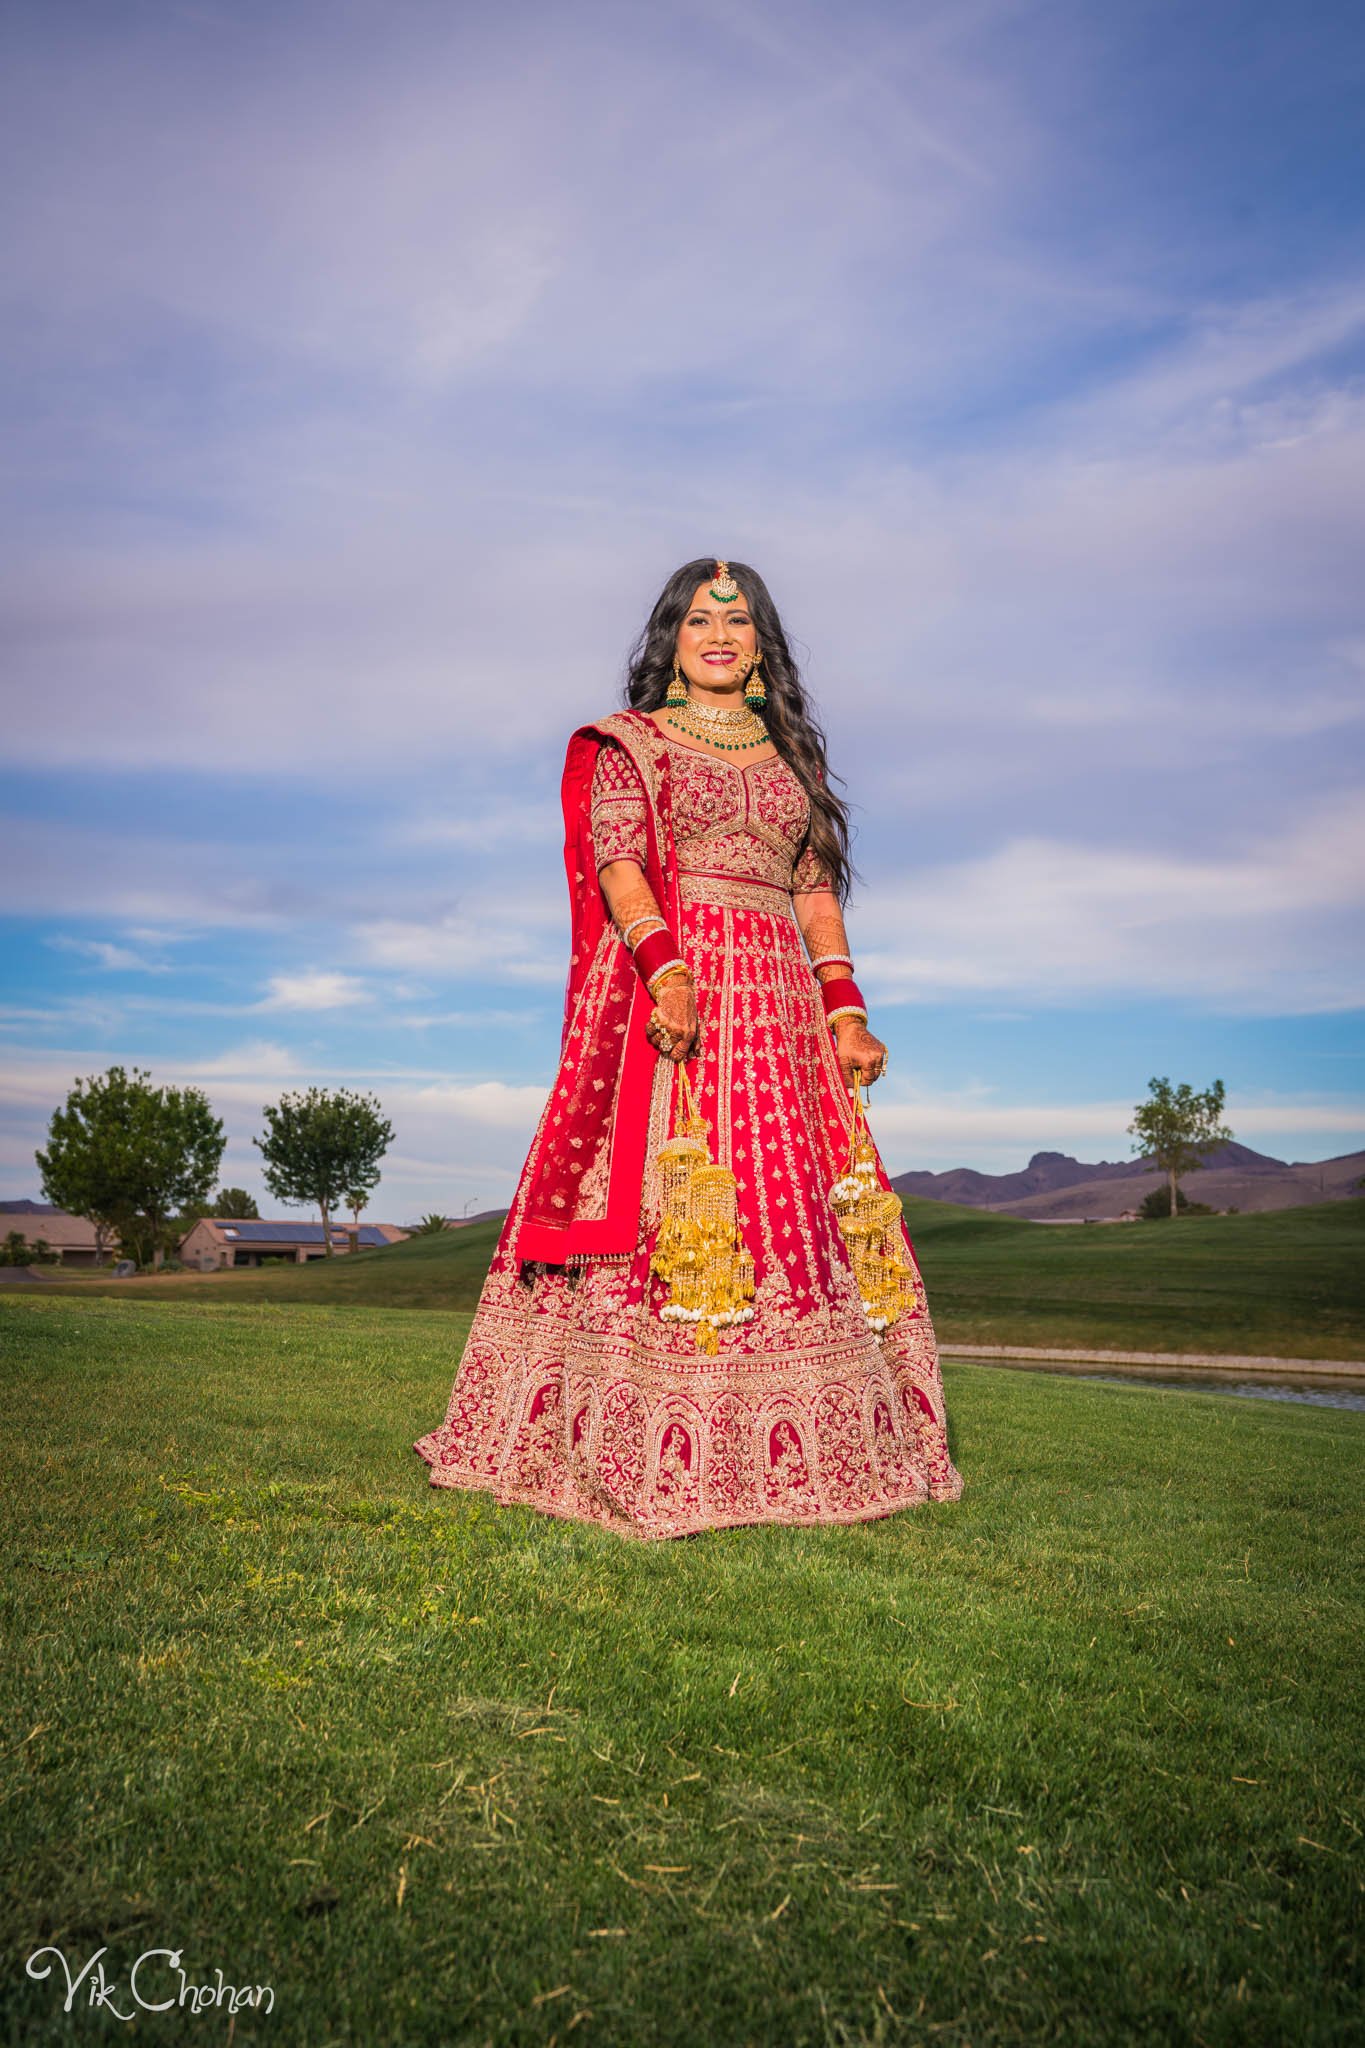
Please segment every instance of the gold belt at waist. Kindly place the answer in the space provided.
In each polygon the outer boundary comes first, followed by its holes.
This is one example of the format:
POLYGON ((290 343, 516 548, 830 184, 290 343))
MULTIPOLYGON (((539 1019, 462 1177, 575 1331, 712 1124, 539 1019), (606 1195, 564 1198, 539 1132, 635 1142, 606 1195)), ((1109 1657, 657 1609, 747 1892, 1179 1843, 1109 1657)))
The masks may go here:
POLYGON ((683 905, 716 905, 722 907, 755 910, 786 917, 792 917, 792 898, 790 888, 783 885, 727 875, 684 870, 679 873, 679 898, 683 905))

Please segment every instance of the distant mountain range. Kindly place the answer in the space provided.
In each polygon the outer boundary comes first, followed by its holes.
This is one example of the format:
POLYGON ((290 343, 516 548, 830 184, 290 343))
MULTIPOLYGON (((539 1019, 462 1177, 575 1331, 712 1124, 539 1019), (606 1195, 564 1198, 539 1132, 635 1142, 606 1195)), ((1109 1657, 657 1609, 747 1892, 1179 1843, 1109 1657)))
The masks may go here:
MULTIPOLYGON (((1164 1176, 1139 1160, 1087 1163, 1057 1151, 1036 1152, 1022 1171, 993 1175, 962 1167, 941 1173, 911 1172, 893 1178, 891 1185, 900 1193, 1043 1220, 1110 1219, 1137 1207, 1149 1190, 1163 1183, 1164 1176)), ((1263 1211, 1347 1198, 1358 1191, 1352 1186, 1365 1172, 1365 1151, 1316 1162, 1284 1162, 1234 1142, 1210 1152, 1202 1169, 1181 1177, 1181 1188, 1189 1200, 1204 1202, 1219 1210, 1263 1211)))

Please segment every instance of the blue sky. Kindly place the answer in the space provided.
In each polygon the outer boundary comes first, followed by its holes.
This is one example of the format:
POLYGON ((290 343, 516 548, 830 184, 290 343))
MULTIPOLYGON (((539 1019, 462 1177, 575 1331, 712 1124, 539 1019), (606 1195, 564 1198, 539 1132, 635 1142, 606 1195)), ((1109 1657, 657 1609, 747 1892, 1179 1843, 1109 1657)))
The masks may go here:
POLYGON ((872 1112, 888 1166, 1012 1168, 1041 1146, 1115 1159, 1149 1075, 1226 1083, 1236 1135, 1283 1158, 1319 1158, 1364 1146, 1365 268, 1360 130, 1365 28, 1353 6, 1042 4, 465 7, 400 0, 12 4, 4 10, 0 150, 22 205, 6 229, 0 801, 10 855, 0 1032, 0 1193, 38 1194, 33 1152, 72 1079, 118 1060, 206 1088, 231 1133, 223 1177, 263 1195, 250 1142, 264 1103, 311 1081, 373 1089, 398 1132, 372 1213, 387 1221, 506 1202, 554 1067, 567 948, 557 783, 567 732, 617 703, 624 652, 673 564, 712 551, 760 565, 799 645, 859 827, 851 939, 892 1065, 872 1112))

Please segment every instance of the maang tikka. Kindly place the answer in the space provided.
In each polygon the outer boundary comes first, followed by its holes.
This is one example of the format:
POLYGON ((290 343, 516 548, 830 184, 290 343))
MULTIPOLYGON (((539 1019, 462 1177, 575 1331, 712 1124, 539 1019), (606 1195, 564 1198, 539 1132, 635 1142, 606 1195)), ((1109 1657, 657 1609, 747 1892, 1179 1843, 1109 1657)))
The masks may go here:
MULTIPOLYGON (((756 650, 749 663, 746 674, 745 702, 752 710, 766 703, 766 693, 759 668, 762 657, 761 650, 756 650)), ((715 576, 709 588, 709 594, 723 604, 731 604, 740 593, 726 561, 717 559, 715 576)))

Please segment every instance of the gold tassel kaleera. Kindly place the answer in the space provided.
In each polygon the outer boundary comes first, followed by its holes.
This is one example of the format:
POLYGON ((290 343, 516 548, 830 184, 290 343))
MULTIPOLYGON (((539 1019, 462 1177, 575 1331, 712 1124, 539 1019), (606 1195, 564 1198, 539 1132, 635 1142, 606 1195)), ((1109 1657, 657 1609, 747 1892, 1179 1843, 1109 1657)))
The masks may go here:
POLYGON ((746 1305, 754 1293, 754 1263, 738 1234, 736 1177, 729 1169, 711 1162, 708 1145, 709 1125, 701 1118, 681 1061, 677 1067, 681 1115, 675 1135, 660 1146, 657 1159, 661 1193, 661 1221, 650 1269, 670 1286, 669 1298, 660 1311, 661 1320, 696 1323, 696 1349, 713 1356, 718 1350, 720 1328, 751 1321, 754 1309, 746 1305))
POLYGON ((843 1176, 830 1188, 830 1199, 850 1257, 869 1324, 879 1332, 897 1322, 907 1304, 919 1298, 914 1273, 905 1260, 901 1228, 903 1213, 898 1196, 880 1185, 875 1148, 867 1126, 861 1092, 861 1076, 855 1073, 849 1160, 843 1176))

